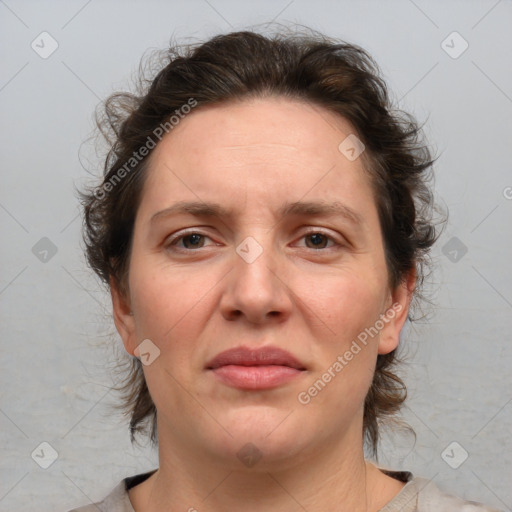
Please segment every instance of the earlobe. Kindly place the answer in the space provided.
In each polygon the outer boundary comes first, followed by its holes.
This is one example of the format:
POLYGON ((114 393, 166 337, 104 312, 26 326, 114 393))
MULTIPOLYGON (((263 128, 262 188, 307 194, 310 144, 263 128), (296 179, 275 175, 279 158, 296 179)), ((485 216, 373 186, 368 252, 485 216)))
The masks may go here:
POLYGON ((125 294, 121 292, 114 279, 110 278, 110 288, 113 310, 114 323, 118 332, 121 337, 126 350, 130 355, 134 355, 134 351, 136 347, 135 338, 135 322, 129 299, 125 294))
POLYGON ((395 289, 391 295, 391 304, 385 312, 383 316, 383 320, 384 326, 380 332, 378 349, 378 353, 382 355, 393 351, 398 347, 400 339, 400 333, 408 317, 410 305, 413 296, 416 280, 416 271, 412 270, 399 286, 395 289))

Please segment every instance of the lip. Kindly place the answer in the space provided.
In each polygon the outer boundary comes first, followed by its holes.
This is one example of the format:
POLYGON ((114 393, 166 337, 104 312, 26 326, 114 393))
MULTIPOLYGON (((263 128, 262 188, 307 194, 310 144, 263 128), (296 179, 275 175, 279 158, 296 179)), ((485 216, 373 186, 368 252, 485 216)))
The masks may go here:
POLYGON ((247 347, 237 347, 220 353, 207 363, 206 369, 210 371, 222 382, 230 386, 242 389, 253 390, 273 388, 282 385, 303 374, 306 369, 304 365, 290 353, 277 347, 268 346, 257 349, 251 349, 247 347))

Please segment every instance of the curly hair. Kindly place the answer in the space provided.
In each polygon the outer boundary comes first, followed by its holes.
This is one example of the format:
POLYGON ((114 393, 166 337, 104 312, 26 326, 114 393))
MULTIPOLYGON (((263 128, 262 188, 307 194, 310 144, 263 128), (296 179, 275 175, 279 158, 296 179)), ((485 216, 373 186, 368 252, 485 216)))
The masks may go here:
MULTIPOLYGON (((363 164, 372 184, 383 237, 390 289, 395 289, 412 270, 417 276, 412 307, 418 302, 428 267, 429 250, 439 236, 433 221, 434 201, 429 182, 433 176, 431 151, 423 141, 421 128, 412 115, 393 107, 378 65, 363 48, 310 30, 308 34, 285 34, 283 30, 269 36, 246 30, 216 36, 203 43, 172 45, 158 60, 158 70, 153 78, 140 78, 138 93, 116 93, 109 97, 97 111, 97 125, 109 144, 101 183, 79 193, 84 213, 84 242, 88 264, 107 286, 114 283, 122 293, 127 293, 127 280, 135 216, 140 202, 150 150, 142 152, 141 148, 154 146, 163 125, 169 133, 171 116, 181 116, 185 105, 201 106, 225 103, 257 97, 277 96, 304 101, 328 110, 349 121, 365 146, 363 164)), ((400 361, 395 350, 385 355, 378 355, 372 383, 365 399, 363 422, 363 440, 376 456, 380 421, 396 416, 407 396, 406 386, 394 370, 400 361)), ((152 444, 157 445, 156 409, 146 384, 140 359, 129 357, 125 382, 118 388, 123 397, 121 408, 130 418, 130 437, 133 444, 136 435, 149 433, 152 444)))

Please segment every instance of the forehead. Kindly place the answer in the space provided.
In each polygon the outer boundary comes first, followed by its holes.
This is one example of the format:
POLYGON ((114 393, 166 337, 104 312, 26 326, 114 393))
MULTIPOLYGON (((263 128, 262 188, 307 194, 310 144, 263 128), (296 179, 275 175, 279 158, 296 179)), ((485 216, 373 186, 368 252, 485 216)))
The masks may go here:
POLYGON ((340 152, 339 145, 355 131, 349 122, 338 115, 312 103, 278 97, 269 97, 196 108, 166 135, 153 151, 150 159, 146 190, 151 196, 151 202, 165 202, 164 195, 172 190, 176 200, 195 195, 195 199, 210 198, 218 191, 218 201, 236 200, 243 188, 246 200, 250 196, 266 202, 278 201, 278 196, 286 195, 289 200, 296 200, 308 194, 331 195, 343 192, 345 197, 371 193, 368 178, 361 158, 351 161, 340 152))
POLYGON ((201 151, 215 151, 219 149, 230 149, 251 152, 256 155, 261 146, 265 146, 268 152, 284 152, 291 151, 298 153, 329 156, 338 156, 340 142, 356 131, 347 120, 336 114, 310 102, 279 97, 249 99, 221 104, 198 107, 182 119, 178 125, 167 135, 155 150, 155 158, 163 150, 169 150, 179 145, 184 149, 191 150, 186 156, 192 158, 200 156, 201 151))

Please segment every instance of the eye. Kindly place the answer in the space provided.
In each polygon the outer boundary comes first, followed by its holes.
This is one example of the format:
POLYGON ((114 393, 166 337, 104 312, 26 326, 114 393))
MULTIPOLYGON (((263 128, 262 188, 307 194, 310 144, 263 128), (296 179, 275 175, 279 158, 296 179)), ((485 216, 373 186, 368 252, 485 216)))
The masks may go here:
POLYGON ((301 237, 306 240, 306 247, 312 249, 316 250, 329 248, 333 245, 339 245, 332 236, 327 235, 327 234, 320 231, 311 231, 305 234, 301 237), (328 242, 332 242, 331 246, 327 246, 328 242))
MULTIPOLYGON (((193 231, 181 234, 170 238, 166 243, 166 248, 173 250, 185 252, 191 252, 195 250, 207 247, 206 240, 210 240, 212 242, 211 238, 201 232, 193 231)), ((334 248, 336 246, 341 246, 342 244, 336 241, 333 236, 327 234, 321 231, 316 230, 312 230, 302 235, 301 240, 306 240, 305 247, 309 249, 318 250, 334 248)), ((218 245, 214 243, 208 245, 218 245)))
POLYGON ((183 250, 185 251, 199 249, 205 246, 205 239, 211 240, 209 237, 199 232, 188 232, 175 237, 170 239, 166 245, 167 248, 175 248, 178 250, 183 250))

